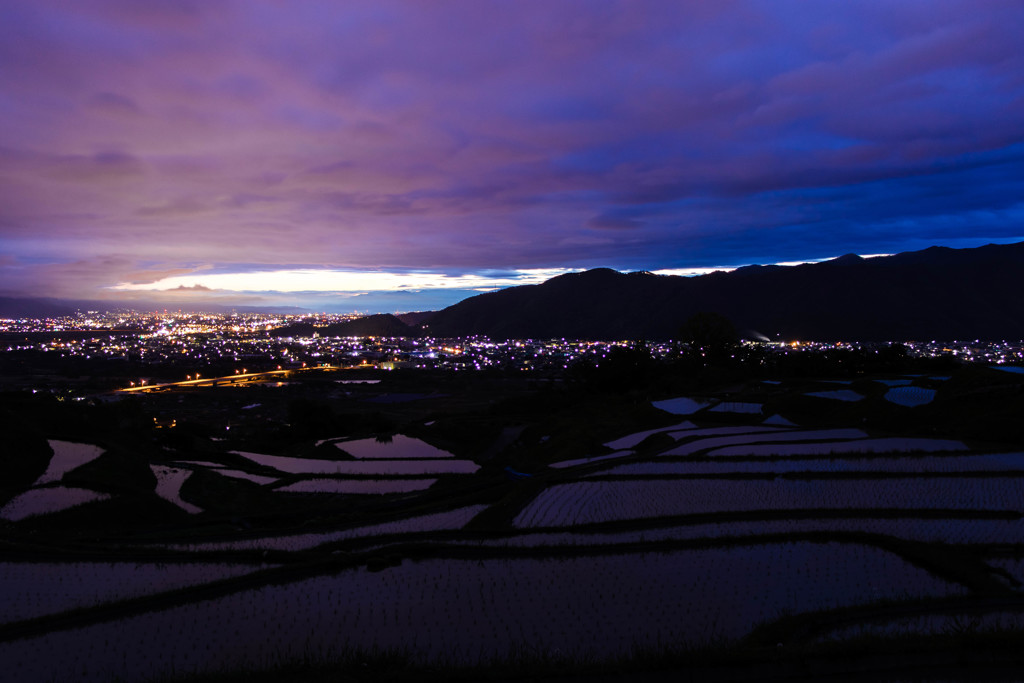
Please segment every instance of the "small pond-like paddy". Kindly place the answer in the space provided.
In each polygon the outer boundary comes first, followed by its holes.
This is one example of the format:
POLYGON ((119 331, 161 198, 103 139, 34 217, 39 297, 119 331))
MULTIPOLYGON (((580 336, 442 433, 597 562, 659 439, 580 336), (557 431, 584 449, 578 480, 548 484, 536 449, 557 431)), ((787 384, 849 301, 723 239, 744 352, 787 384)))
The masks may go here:
POLYGON ((336 447, 355 458, 360 459, 395 459, 418 458, 453 458, 453 454, 433 446, 419 439, 412 438, 401 434, 397 434, 386 440, 371 438, 355 440, 334 442, 336 447))
POLYGON ((104 452, 101 447, 91 444, 79 443, 56 440, 49 440, 49 445, 54 452, 45 473, 38 478, 34 485, 39 485, 47 483, 60 481, 64 474, 97 458, 104 452))
POLYGON ((397 493, 405 493, 424 490, 436 483, 437 479, 337 479, 315 478, 297 482, 275 489, 279 492, 298 493, 351 494, 374 495, 397 493))
POLYGON ((260 465, 270 467, 284 473, 297 474, 373 475, 422 475, 452 473, 466 474, 474 472, 480 467, 471 461, 448 458, 396 460, 385 460, 371 459, 362 461, 310 459, 237 451, 233 452, 260 465))
POLYGON ((10 521, 17 521, 33 516, 57 512, 92 502, 109 499, 111 495, 88 489, 58 486, 49 486, 30 489, 16 496, 0 509, 0 518, 10 521))

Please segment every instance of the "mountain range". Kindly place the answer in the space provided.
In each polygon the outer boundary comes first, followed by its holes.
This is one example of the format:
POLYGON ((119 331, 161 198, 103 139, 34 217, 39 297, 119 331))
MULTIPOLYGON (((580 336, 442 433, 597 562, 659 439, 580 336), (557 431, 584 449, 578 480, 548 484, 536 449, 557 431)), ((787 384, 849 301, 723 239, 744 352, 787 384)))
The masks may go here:
POLYGON ((405 319, 417 325, 407 325, 393 316, 375 316, 382 333, 404 333, 448 337, 483 335, 493 338, 671 339, 687 319, 699 312, 713 312, 728 318, 744 338, 766 340, 881 340, 1024 339, 1024 243, 963 249, 940 247, 867 259, 851 254, 824 262, 791 266, 751 266, 694 277, 658 275, 647 272, 624 273, 602 268, 558 276, 541 284, 515 287, 478 295, 431 314, 420 313, 405 319))
MULTIPOLYGON (((540 284, 514 287, 474 296, 439 311, 374 315, 320 329, 300 323, 277 331, 286 336, 301 336, 317 332, 324 336, 414 336, 459 337, 482 335, 495 339, 519 338, 628 339, 664 340, 676 337, 682 324, 698 312, 712 312, 728 318, 743 338, 769 340, 1024 340, 1024 242, 1020 243, 963 249, 940 247, 867 259, 851 254, 824 262, 791 266, 750 266, 693 277, 659 275, 648 272, 624 273, 602 268, 558 276, 540 284)), ((51 299, 0 298, 0 317, 63 315, 77 309, 103 309, 101 302, 74 302, 51 299)))

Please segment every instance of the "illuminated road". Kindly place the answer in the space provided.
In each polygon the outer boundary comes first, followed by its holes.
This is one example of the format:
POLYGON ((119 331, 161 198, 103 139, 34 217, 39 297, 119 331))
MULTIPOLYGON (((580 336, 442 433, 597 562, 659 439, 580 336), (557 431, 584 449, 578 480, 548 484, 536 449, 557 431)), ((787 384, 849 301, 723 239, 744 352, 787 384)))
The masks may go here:
POLYGON ((135 386, 118 390, 114 393, 143 393, 181 388, 228 386, 253 382, 280 381, 288 378, 294 375, 320 371, 329 371, 347 369, 367 366, 316 366, 316 367, 275 370, 253 373, 243 373, 220 377, 190 379, 184 381, 135 386))

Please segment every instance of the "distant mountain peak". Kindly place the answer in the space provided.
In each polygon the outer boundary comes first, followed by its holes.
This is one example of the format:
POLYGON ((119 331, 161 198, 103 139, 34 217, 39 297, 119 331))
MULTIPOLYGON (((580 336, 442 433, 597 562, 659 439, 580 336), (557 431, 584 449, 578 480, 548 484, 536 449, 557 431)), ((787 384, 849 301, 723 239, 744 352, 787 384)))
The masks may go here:
POLYGON ((573 273, 569 273, 560 277, 591 278, 599 278, 620 276, 622 273, 611 268, 605 267, 600 267, 573 273))
POLYGON ((402 336, 407 337, 418 336, 420 329, 411 327, 392 314, 376 314, 329 325, 325 327, 316 327, 307 323, 301 323, 285 326, 274 330, 274 335, 279 337, 292 336, 309 336, 315 333, 325 337, 371 336, 394 337, 402 336))

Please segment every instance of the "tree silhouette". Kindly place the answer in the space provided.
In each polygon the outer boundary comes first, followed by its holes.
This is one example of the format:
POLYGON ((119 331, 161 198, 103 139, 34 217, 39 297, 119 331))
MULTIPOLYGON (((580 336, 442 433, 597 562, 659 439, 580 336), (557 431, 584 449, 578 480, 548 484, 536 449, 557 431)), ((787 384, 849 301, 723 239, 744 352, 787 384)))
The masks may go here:
POLYGON ((703 357, 708 360, 714 360, 727 356, 738 344, 738 335, 732 323, 722 315, 711 312, 699 312, 688 319, 679 329, 678 340, 688 345, 690 355, 703 357))

